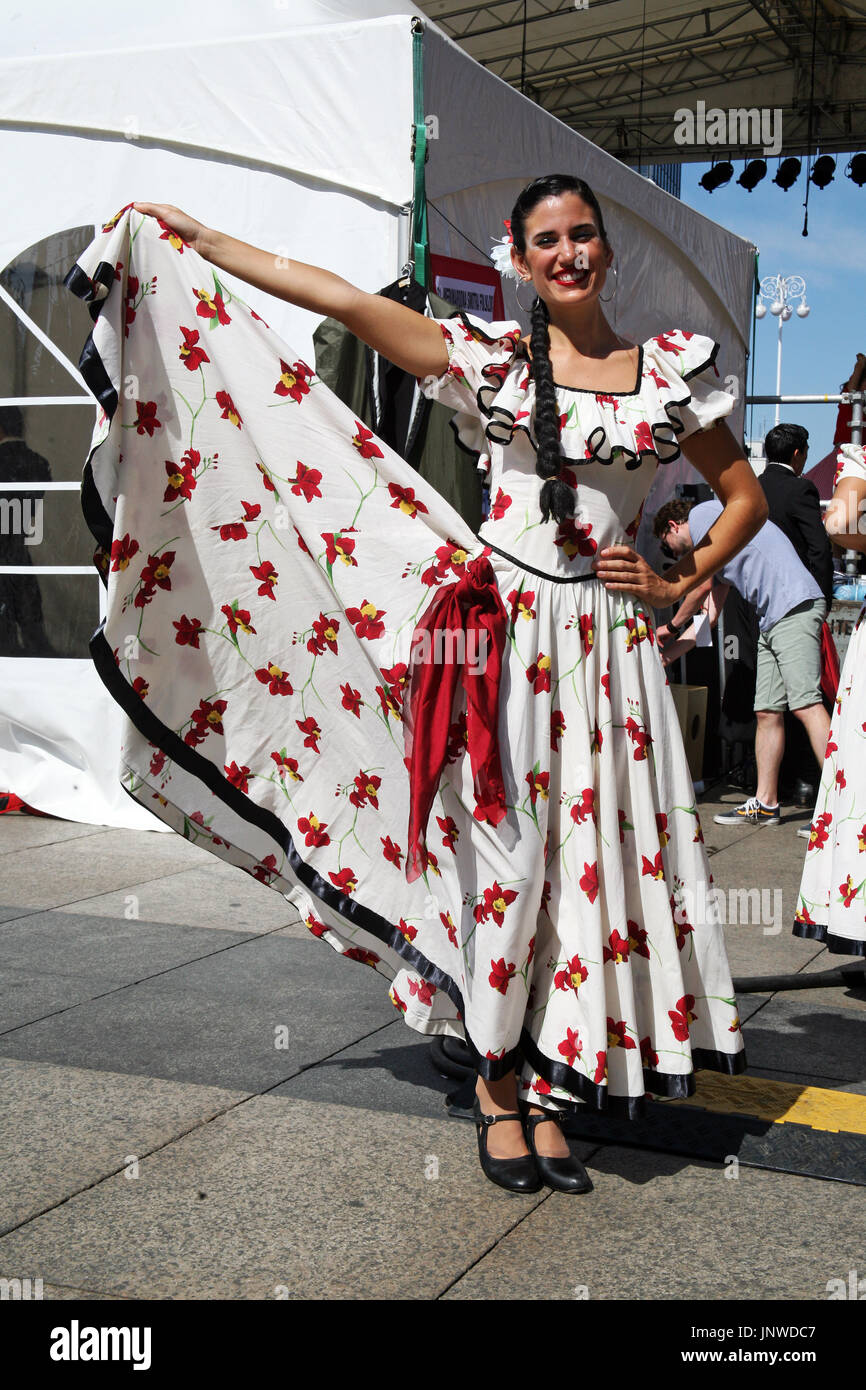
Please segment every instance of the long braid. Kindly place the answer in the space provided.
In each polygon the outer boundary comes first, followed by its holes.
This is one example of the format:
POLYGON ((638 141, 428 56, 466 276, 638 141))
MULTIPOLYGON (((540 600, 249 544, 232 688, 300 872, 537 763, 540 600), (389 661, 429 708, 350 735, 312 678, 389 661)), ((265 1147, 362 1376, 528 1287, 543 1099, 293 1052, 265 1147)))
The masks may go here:
POLYGON ((559 523, 563 523, 574 514, 574 492, 559 475, 564 461, 560 445, 559 412, 549 353, 549 316, 546 304, 536 296, 532 311, 532 331, 530 340, 532 359, 532 374, 536 389, 535 428, 537 447, 536 472, 544 481, 540 496, 540 505, 543 521, 547 522, 551 516, 559 523))
MULTIPOLYGON (((535 431, 537 446, 536 472, 543 481, 540 497, 541 518, 546 522, 553 517, 560 525, 574 515, 574 490, 559 476, 564 460, 561 449, 558 405, 549 353, 549 315, 545 302, 536 296, 532 310, 532 329, 530 341, 532 359, 531 372, 535 387, 535 431)), ((521 191, 512 211, 510 225, 515 248, 522 254, 526 253, 524 226, 528 214, 542 199, 568 192, 577 193, 593 211, 600 236, 607 243, 602 211, 592 190, 583 180, 570 175, 549 175, 534 180, 521 191)))

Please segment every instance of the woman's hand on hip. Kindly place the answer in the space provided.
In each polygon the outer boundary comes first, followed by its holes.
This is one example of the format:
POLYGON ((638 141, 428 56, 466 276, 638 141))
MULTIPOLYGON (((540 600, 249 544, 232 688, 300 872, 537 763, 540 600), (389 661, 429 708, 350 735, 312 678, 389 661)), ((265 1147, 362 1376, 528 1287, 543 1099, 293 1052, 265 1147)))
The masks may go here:
POLYGON ((601 550, 594 561, 592 567, 609 592, 631 593, 644 599, 656 608, 665 607, 678 599, 678 590, 672 583, 658 575, 633 547, 625 545, 614 545, 601 550))

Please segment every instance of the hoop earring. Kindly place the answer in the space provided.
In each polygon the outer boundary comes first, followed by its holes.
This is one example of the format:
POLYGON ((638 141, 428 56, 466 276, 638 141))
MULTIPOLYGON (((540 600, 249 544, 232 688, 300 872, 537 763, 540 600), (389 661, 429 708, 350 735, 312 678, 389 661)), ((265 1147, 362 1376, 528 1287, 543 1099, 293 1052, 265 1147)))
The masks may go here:
POLYGON ((532 282, 528 279, 521 280, 515 291, 515 297, 520 308, 525 313, 530 313, 533 305, 527 306, 523 305, 519 298, 519 290, 522 286, 532 282))
POLYGON ((616 265, 611 265, 610 270, 614 277, 614 286, 613 293, 606 297, 599 295, 599 300, 606 303, 612 301, 615 297, 618 287, 618 273, 616 265))

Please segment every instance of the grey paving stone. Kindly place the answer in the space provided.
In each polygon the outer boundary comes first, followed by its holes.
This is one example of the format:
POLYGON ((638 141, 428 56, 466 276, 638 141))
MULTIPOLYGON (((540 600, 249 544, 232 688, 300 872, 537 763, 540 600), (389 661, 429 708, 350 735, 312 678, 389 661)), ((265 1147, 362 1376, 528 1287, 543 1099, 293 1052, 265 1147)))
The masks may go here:
POLYGON ((545 1198, 543 1193, 523 1198, 494 1187, 480 1172, 469 1125, 282 1098, 258 1097, 185 1136, 142 1162, 137 1181, 114 1176, 0 1240, 0 1263, 4 1268, 32 1270, 50 1284, 143 1298, 214 1299, 431 1299, 455 1280, 545 1198))
POLYGON ((6 967, 0 980, 0 1036, 64 1009, 85 1003, 104 991, 106 986, 84 975, 68 974, 55 974, 44 969, 35 975, 32 966, 19 970, 6 967))
POLYGON ((0 816, 0 856, 22 853, 29 849, 68 840, 83 838, 104 832, 105 827, 51 818, 34 817, 13 813, 0 816))
POLYGON ((217 934, 205 929, 120 916, 93 916, 54 910, 4 924, 0 932, 0 979, 10 970, 22 975, 29 970, 36 979, 44 975, 85 975, 105 989, 136 981, 229 946, 232 942, 251 939, 249 932, 222 930, 217 934))
POLYGON ((749 1024, 746 1034, 747 1053, 751 1066, 778 1070, 791 1074, 801 1070, 811 1076, 855 1084, 866 1079, 866 1028, 855 1010, 821 1006, 813 1002, 808 991, 799 991, 784 995, 776 995, 749 1024))
POLYGON ((0 890, 0 919, 91 898, 101 893, 120 889, 191 867, 199 867, 206 852, 177 835, 157 835, 144 831, 104 829, 99 834, 73 838, 31 848, 24 854, 3 856, 3 886, 0 890))
POLYGON ((861 1266, 866 1226, 866 1204, 847 1200, 852 1189, 835 1184, 740 1167, 738 1179, 726 1178, 722 1167, 623 1148, 604 1148, 594 1157, 590 1168, 596 1191, 579 1199, 557 1194, 541 1204, 444 1295, 448 1299, 512 1299, 601 1300, 819 1300, 827 1298, 827 1282, 861 1266))
MULTIPOLYGON (((216 1115, 243 1098, 246 1093, 199 1086, 182 1085, 152 1078, 0 1058, 0 1132, 3 1136, 2 1183, 0 1187, 0 1229, 7 1230, 126 1166, 129 1156, 146 1154, 216 1115)), ((10 1277, 45 1276, 39 1269, 11 1268, 0 1253, 0 1272, 10 1277)))
POLYGON ((0 1055, 117 1071, 258 1092, 287 1079, 298 1070, 352 1043, 395 1018, 384 978, 360 963, 343 960, 322 942, 275 936, 250 938, 211 956, 0 1036, 0 1055))

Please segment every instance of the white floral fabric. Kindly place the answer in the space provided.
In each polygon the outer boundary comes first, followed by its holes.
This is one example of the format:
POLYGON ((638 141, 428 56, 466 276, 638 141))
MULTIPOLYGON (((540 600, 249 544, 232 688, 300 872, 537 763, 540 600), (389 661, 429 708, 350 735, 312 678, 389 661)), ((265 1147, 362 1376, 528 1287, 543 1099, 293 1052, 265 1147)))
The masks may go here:
MULTIPOLYGON (((799 892, 793 933, 797 936, 826 942, 832 953, 866 956, 866 720, 866 603, 859 613, 843 662, 799 892)), ((863 447, 844 443, 840 448, 835 483, 849 477, 866 483, 866 451, 863 447)))
POLYGON ((493 506, 479 537, 408 465, 376 440, 208 265, 164 226, 126 209, 105 226, 66 281, 98 314, 81 366, 102 404, 82 492, 107 587, 107 617, 91 644, 103 680, 127 713, 121 776, 128 791, 168 825, 286 895, 316 937, 386 976, 394 1006, 418 1032, 465 1037, 480 1072, 492 1079, 517 1066, 523 1092, 541 1103, 639 1111, 646 1093, 688 1096, 696 1067, 742 1070, 743 1047, 720 924, 691 916, 690 903, 714 900, 689 771, 649 612, 636 599, 610 596, 588 570, 597 547, 631 537, 658 463, 678 457, 680 438, 728 414, 734 402, 718 388, 711 341, 677 330, 643 344, 634 393, 559 391, 567 479, 577 487, 576 518, 565 527, 540 523, 533 443, 533 398, 515 324, 489 326, 461 317, 441 323, 451 362, 443 379, 425 386, 462 411, 461 428, 487 453, 493 506), (413 632, 432 599, 480 558, 489 559, 508 618, 497 724, 508 814, 495 826, 477 816, 463 706, 456 702, 439 790, 428 822, 426 871, 412 883, 406 877, 408 794, 402 716, 413 632))

